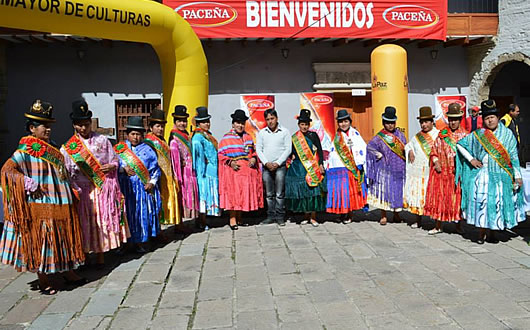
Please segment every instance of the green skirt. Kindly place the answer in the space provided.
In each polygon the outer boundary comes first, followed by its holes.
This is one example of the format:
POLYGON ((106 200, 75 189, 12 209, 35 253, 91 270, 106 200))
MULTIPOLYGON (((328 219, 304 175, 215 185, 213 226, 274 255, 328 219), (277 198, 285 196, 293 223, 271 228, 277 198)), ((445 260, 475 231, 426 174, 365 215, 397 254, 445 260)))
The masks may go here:
POLYGON ((310 187, 306 182, 305 177, 307 172, 300 161, 297 159, 292 162, 287 172, 285 182, 285 190, 286 208, 291 211, 296 212, 318 212, 326 210, 326 194, 327 190, 326 179, 325 177, 319 185, 315 187, 310 187))

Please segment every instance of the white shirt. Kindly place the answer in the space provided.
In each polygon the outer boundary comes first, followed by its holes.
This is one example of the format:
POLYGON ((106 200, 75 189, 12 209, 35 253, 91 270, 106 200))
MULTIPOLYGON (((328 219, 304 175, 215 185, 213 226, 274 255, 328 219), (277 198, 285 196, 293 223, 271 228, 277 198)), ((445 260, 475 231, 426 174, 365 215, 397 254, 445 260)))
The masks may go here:
MULTIPOLYGON (((356 165, 364 165, 366 161, 366 144, 359 132, 354 128, 350 127, 347 132, 340 132, 343 136, 344 140, 349 147, 353 155, 356 165)), ((330 152, 326 167, 327 169, 334 168, 345 167, 344 163, 335 149, 334 143, 330 152)))
POLYGON ((276 163, 279 165, 283 165, 291 153, 292 147, 291 135, 288 129, 283 127, 278 123, 277 129, 273 132, 267 126, 257 134, 256 150, 259 160, 264 164, 271 162, 276 163))

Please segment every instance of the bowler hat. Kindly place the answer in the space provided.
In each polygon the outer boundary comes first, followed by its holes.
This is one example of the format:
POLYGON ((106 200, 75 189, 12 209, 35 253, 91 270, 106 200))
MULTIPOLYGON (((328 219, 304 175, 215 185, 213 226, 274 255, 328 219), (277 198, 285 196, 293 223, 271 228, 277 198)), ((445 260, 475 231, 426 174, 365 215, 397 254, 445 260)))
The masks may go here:
POLYGON ((165 112, 162 110, 158 109, 153 109, 149 118, 149 122, 152 123, 167 123, 167 121, 165 118, 165 112))
POLYGON ((42 102, 41 100, 35 100, 29 112, 25 113, 24 116, 29 119, 40 122, 45 123, 49 123, 57 121, 52 117, 52 111, 53 107, 50 103, 46 102, 42 102))
POLYGON ((481 103, 481 107, 482 117, 485 117, 491 115, 498 115, 498 110, 496 106, 496 104, 494 100, 488 99, 490 100, 486 100, 481 103))
POLYGON ((89 109, 88 105, 85 100, 81 99, 80 99, 73 102, 72 103, 72 111, 70 115, 71 120, 76 121, 90 119, 92 118, 92 113, 89 109))
POLYGON ((248 118, 244 110, 238 109, 236 109, 232 115, 231 113, 231 119, 232 117, 233 121, 241 121, 243 122, 247 120, 248 118))
POLYGON ((446 116, 449 118, 457 118, 462 117, 464 113, 463 112, 461 109, 461 108, 460 104, 456 103, 450 103, 448 107, 448 112, 447 110, 446 116))
POLYGON ((211 118, 211 115, 209 115, 208 110, 208 108, 204 106, 200 106, 202 107, 197 107, 196 110, 197 115, 195 117, 195 122, 207 120, 211 118))
POLYGON ((339 121, 344 119, 348 119, 351 120, 350 114, 349 114, 347 110, 343 109, 339 110, 338 109, 336 120, 339 121))
POLYGON ((432 111, 431 107, 427 106, 422 106, 424 107, 420 107, 419 112, 419 117, 416 118, 420 120, 429 119, 433 119, 434 117, 433 113, 432 115, 432 111))
POLYGON ((145 131, 146 130, 143 124, 143 118, 140 116, 130 116, 132 117, 128 117, 127 123, 125 126, 125 128, 133 130, 145 131))
POLYGON ((310 122, 312 121, 311 116, 311 114, 310 110, 306 109, 301 109, 300 112, 299 116, 297 117, 298 121, 303 122, 310 122))
POLYGON ((397 121, 396 111, 395 107, 391 106, 386 106, 384 112, 382 115, 382 119, 385 121, 387 121, 392 122, 397 121))
POLYGON ((182 119, 187 118, 189 117, 189 113, 188 115, 186 106, 182 105, 176 105, 172 114, 173 117, 182 119))

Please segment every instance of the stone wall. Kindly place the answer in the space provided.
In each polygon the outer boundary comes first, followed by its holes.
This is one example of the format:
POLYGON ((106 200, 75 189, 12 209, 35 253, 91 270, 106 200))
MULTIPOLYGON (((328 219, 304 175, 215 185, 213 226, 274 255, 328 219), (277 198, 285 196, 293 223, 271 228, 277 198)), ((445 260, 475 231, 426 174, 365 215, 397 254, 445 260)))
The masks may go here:
POLYGON ((493 43, 469 48, 467 54, 471 80, 470 85, 470 104, 478 104, 483 100, 489 97, 490 88, 497 74, 502 68, 506 64, 512 61, 520 61, 530 65, 530 19, 527 18, 530 13, 530 1, 526 0, 499 0, 499 24, 498 35, 493 39, 493 43))

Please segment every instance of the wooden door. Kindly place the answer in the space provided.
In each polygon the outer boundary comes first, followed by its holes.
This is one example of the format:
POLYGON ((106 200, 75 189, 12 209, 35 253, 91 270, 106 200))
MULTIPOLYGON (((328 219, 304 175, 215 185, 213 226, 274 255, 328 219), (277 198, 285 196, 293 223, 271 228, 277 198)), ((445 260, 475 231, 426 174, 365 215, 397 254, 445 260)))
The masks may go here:
POLYGON ((349 93, 334 93, 334 107, 335 113, 341 109, 347 109, 352 118, 352 126, 357 129, 365 141, 367 142, 375 135, 373 127, 372 118, 371 95, 361 96, 353 96, 349 93))
POLYGON ((494 100, 499 111, 501 117, 507 113, 508 113, 508 108, 509 104, 514 103, 514 97, 512 96, 490 96, 490 98, 494 100))
POLYGON ((127 123, 128 117, 135 116, 139 116, 143 117, 143 123, 145 128, 148 129, 148 118, 153 110, 161 107, 161 99, 127 99, 125 100, 115 100, 116 110, 116 116, 117 138, 118 141, 126 141, 126 130, 125 126, 127 123))

